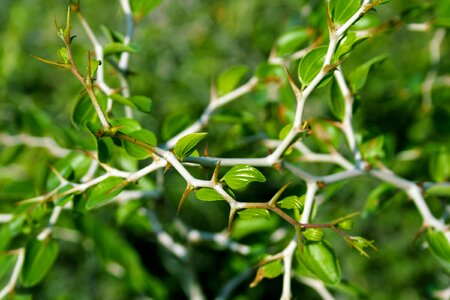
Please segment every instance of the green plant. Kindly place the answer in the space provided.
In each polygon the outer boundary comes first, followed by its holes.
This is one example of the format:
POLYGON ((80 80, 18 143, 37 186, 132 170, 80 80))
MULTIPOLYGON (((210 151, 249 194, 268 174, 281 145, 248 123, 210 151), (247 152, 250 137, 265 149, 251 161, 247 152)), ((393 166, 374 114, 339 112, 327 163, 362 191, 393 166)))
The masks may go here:
MULTIPOLYGON (((233 66, 219 73, 212 85, 209 103, 193 123, 182 106, 172 105, 175 113, 164 118, 154 117, 157 126, 148 121, 161 98, 132 94, 130 85, 135 79, 129 67, 130 56, 144 47, 131 43, 134 26, 162 2, 155 0, 121 0, 120 4, 126 20, 126 35, 105 26, 106 44, 94 33, 84 15, 90 4, 70 0, 64 25, 54 22, 63 46, 58 49, 59 60, 44 58, 34 52, 35 59, 70 72, 83 88, 71 111, 71 122, 57 122, 42 111, 23 112, 23 123, 15 134, 16 128, 1 134, 0 139, 5 146, 1 159, 4 165, 27 159, 30 176, 22 181, 11 175, 2 185, 7 202, 0 207, 7 212, 0 215, 0 275, 3 281, 0 297, 21 298, 21 293, 41 283, 57 259, 61 242, 76 242, 79 252, 94 253, 106 272, 125 282, 118 291, 106 284, 105 292, 85 293, 86 297, 117 298, 144 296, 160 299, 180 297, 176 281, 187 298, 196 299, 215 297, 225 299, 240 293, 243 299, 261 298, 264 292, 237 291, 244 282, 260 290, 264 278, 280 278, 281 300, 300 294, 291 286, 294 281, 310 286, 324 299, 332 298, 329 291, 358 298, 368 295, 345 275, 347 268, 339 266, 342 258, 352 259, 350 248, 366 257, 376 249, 374 241, 380 237, 358 223, 379 218, 403 207, 384 208, 410 198, 416 209, 412 214, 417 238, 430 248, 445 272, 449 272, 449 231, 445 212, 448 208, 450 166, 447 127, 440 136, 431 125, 442 117, 436 116, 436 106, 449 116, 449 106, 443 99, 448 93, 448 75, 442 75, 438 66, 444 56, 440 54, 449 20, 449 5, 442 1, 407 7, 398 15, 381 22, 376 10, 391 5, 385 1, 334 0, 304 5, 303 15, 310 23, 296 26, 277 39, 266 62, 259 63, 252 72, 246 65, 233 66), (385 82, 388 75, 374 73, 392 58, 380 51, 362 62, 352 55, 372 39, 395 30, 423 31, 432 35, 429 45, 432 61, 426 77, 413 86, 420 100, 411 113, 425 121, 409 124, 413 136, 405 139, 377 131, 384 127, 354 119, 358 106, 368 120, 373 113, 365 98, 379 89, 380 83, 370 81, 378 75, 385 82), (73 33, 75 15, 93 47, 87 54, 76 49, 78 38, 73 33), (224 250, 233 253, 221 270, 201 261, 204 244, 220 252, 215 256, 205 256, 214 264, 219 263, 224 250), (138 243, 150 235, 161 249, 147 257, 148 245, 138 243), (429 168, 429 175, 403 162, 424 160, 429 168), (161 260, 160 267, 170 280, 162 280, 147 261, 161 260), (42 158, 46 164, 34 162, 33 147, 48 149, 42 158), (347 206, 341 195, 356 197, 355 204, 347 206), (367 180, 365 187, 358 189, 358 177, 367 180), (422 143, 428 139, 434 139, 429 148, 422 143), (341 193, 354 188, 353 194, 341 193)), ((447 278, 428 293, 437 297, 448 282, 447 278)), ((421 252, 417 243, 408 247, 421 252)), ((401 122, 387 118, 387 122, 401 122)))

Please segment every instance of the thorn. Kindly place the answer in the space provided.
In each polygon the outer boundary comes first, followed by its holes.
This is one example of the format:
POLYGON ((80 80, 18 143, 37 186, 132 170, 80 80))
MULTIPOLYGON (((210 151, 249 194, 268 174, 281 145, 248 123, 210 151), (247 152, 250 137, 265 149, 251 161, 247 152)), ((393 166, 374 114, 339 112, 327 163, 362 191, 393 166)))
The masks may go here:
POLYGON ((188 184, 183 194, 178 206, 177 211, 177 215, 178 215, 182 205, 191 191, 192 191, 193 188, 192 185, 188 184))
POLYGON ((281 195, 291 183, 291 181, 289 181, 289 182, 283 185, 276 193, 271 199, 268 203, 270 206, 274 206, 276 205, 276 201, 280 198, 281 195))
POLYGON ((234 207, 230 207, 230 210, 228 222, 228 231, 231 231, 232 223, 233 222, 236 211, 236 208, 234 207))
POLYGON ((218 179, 219 171, 221 162, 220 159, 217 163, 213 173, 212 179, 211 179, 214 185, 217 185, 219 181, 218 179))
POLYGON ((292 89, 293 90, 296 97, 297 101, 300 99, 302 94, 301 91, 296 84, 291 75, 287 67, 284 68, 288 78, 288 80, 292 89))

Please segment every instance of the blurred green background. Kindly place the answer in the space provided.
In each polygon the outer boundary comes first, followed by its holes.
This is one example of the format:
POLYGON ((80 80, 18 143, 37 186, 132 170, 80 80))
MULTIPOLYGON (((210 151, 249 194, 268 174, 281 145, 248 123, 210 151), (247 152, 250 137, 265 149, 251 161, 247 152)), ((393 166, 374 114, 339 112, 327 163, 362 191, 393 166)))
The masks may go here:
MULTIPOLYGON (((326 38, 322 1, 285 0, 281 1, 247 0, 181 1, 163 0, 162 4, 136 26, 132 41, 139 46, 139 51, 131 56, 129 81, 132 93, 150 96, 154 102, 154 112, 149 116, 136 114, 142 124, 156 133, 160 142, 166 139, 161 133, 164 120, 175 113, 184 115, 191 120, 197 119, 208 103, 211 84, 222 70, 234 65, 245 65, 254 70, 267 59, 277 38, 288 30, 310 27, 315 28, 315 36, 326 38)), ((426 111, 422 109, 421 85, 431 67, 429 45, 436 28, 423 32, 407 31, 407 23, 425 22, 434 18, 436 1, 415 1, 397 0, 382 6, 370 13, 379 25, 393 20, 386 29, 359 46, 343 64, 344 74, 376 55, 387 53, 389 58, 372 72, 360 96, 359 107, 355 115, 355 128, 363 140, 384 134, 383 162, 401 176, 418 182, 435 180, 429 163, 439 151, 450 148, 450 88, 438 83, 433 90, 433 109, 426 111), (411 158, 403 154, 412 149, 418 154, 411 158)), ((183 266, 158 246, 153 235, 134 225, 119 226, 114 217, 117 207, 106 207, 96 211, 63 215, 61 224, 91 237, 97 247, 87 241, 82 243, 60 242, 61 250, 57 262, 42 284, 30 290, 36 299, 147 299, 148 294, 156 298, 181 299, 185 297, 180 285, 183 266), (112 274, 102 249, 113 247, 119 240, 130 246, 133 263, 142 264, 147 273, 145 290, 137 292, 132 283, 112 274)), ((36 61, 31 55, 57 60, 57 49, 61 46, 53 21, 65 22, 66 0, 1 0, 0 5, 0 131, 14 134, 25 132, 38 136, 55 136, 65 147, 80 148, 75 139, 61 138, 63 128, 73 128, 69 116, 82 88, 71 74, 36 61)), ((421 225, 421 218, 414 206, 402 193, 394 191, 388 198, 386 207, 364 218, 357 218, 355 233, 375 240, 379 251, 371 253, 370 260, 362 257, 331 232, 326 235, 334 244, 342 265, 344 279, 367 293, 369 299, 431 299, 433 291, 447 287, 450 283, 448 275, 422 246, 423 239, 413 240, 421 225)), ((255 144, 242 150, 243 137, 266 133, 270 138, 285 125, 282 120, 276 120, 278 107, 282 105, 289 111, 294 110, 293 98, 286 84, 274 100, 264 87, 223 109, 227 114, 238 115, 243 111, 249 112, 249 123, 235 124, 213 122, 208 129, 211 133, 210 152, 213 156, 248 156, 265 155, 265 150, 255 144)), ((225 282, 255 265, 264 253, 274 253, 282 249, 292 235, 291 228, 274 216, 271 221, 257 225, 258 229, 238 239, 254 248, 251 256, 244 256, 214 249, 206 245, 188 245, 193 257, 189 267, 195 270, 208 299, 214 298, 225 282), (282 241, 274 243, 272 233, 282 227, 289 232, 282 241)), ((11 210, 14 202, 44 192, 48 161, 53 161, 46 152, 18 147, 8 148, 0 146, 0 195, 1 212, 11 210)), ((165 176, 166 191, 161 200, 145 202, 157 212, 165 229, 179 239, 175 219, 179 218, 190 227, 217 232, 226 227, 227 206, 196 201, 190 196, 179 217, 174 214, 185 184, 176 172, 170 171, 165 176)), ((323 192, 324 201, 318 213, 317 222, 325 222, 364 208, 366 199, 379 182, 365 177, 336 184, 323 192)), ((80 1, 83 14, 103 42, 102 25, 124 33, 125 21, 118 1, 80 1)), ((257 288, 249 289, 252 273, 239 286, 232 299, 277 299, 281 291, 281 278, 263 281, 257 288)), ((265 169, 264 174, 270 179, 267 185, 259 184, 257 189, 244 191, 241 197, 249 201, 267 200, 290 177, 265 169)), ((328 87, 314 91, 307 105, 306 118, 332 118, 327 105, 328 87)), ((83 71, 86 66, 86 52, 93 49, 75 17, 73 25, 75 59, 83 71)), ((447 75, 450 68, 450 44, 447 35, 442 44, 438 75, 447 75)), ((293 299, 319 299, 314 291, 293 279, 293 299)), ((449 198, 428 197, 427 201, 435 215, 441 217, 449 198)), ((329 166, 316 165, 306 168, 320 174, 333 170, 329 166)), ((301 194, 306 187, 298 181, 289 188, 291 193, 301 194)), ((337 299, 348 299, 353 296, 337 291, 337 299)), ((295 74, 297 61, 290 68, 295 74)), ((107 76, 115 74, 107 69, 107 76)))

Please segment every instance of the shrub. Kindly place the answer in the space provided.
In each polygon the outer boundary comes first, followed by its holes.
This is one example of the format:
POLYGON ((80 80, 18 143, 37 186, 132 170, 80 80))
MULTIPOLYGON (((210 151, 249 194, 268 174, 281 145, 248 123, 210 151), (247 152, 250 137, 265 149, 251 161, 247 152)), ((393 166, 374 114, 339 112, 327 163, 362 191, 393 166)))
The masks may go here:
MULTIPOLYGON (((47 18, 22 20, 29 7, 19 2, 0 4, 10 12, 2 56, 5 93, 3 108, 0 162, 2 166, 0 217, 0 298, 126 299, 229 298, 245 299, 306 297, 387 299, 444 298, 449 292, 450 251, 448 221, 450 161, 448 138, 450 131, 449 118, 446 29, 449 25, 450 5, 444 2, 404 2, 344 0, 312 1, 301 4, 236 1, 205 3, 194 1, 175 3, 152 0, 121 0, 119 10, 124 17, 124 29, 114 30, 116 13, 103 3, 70 1, 65 22, 54 21, 61 46, 56 47, 59 58, 47 51, 54 42, 29 40, 47 18), (20 56, 15 46, 20 38, 33 57, 9 61, 20 56), (214 77, 207 96, 207 77, 214 77)), ((32 14, 48 17, 40 8, 33 8, 32 14)))

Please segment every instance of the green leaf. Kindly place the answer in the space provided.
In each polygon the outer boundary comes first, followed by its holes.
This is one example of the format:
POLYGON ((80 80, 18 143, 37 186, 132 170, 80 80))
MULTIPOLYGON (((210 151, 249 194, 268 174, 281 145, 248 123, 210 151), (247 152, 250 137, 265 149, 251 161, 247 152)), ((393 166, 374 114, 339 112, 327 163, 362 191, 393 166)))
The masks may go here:
POLYGON ((293 195, 291 195, 277 202, 278 206, 285 209, 297 209, 301 211, 303 210, 304 204, 304 197, 300 197, 293 195))
POLYGON ((97 140, 97 149, 98 157, 99 161, 103 163, 107 163, 111 160, 114 150, 114 143, 112 139, 113 138, 107 137, 106 138, 102 138, 97 140))
POLYGON ((337 24, 344 24, 360 7, 360 0, 330 0, 329 3, 329 10, 331 17, 332 21, 337 24))
MULTIPOLYGON (((314 78, 321 72, 325 59, 327 52, 327 46, 320 46, 309 51, 302 59, 299 64, 298 69, 298 73, 299 79, 303 87, 309 85, 314 78)), ((321 82, 319 87, 324 85, 328 82, 327 77, 332 76, 330 71, 321 82)))
POLYGON ((343 121, 345 116, 345 99, 335 79, 333 79, 330 86, 330 91, 328 99, 329 108, 332 113, 339 121, 343 121))
POLYGON ((378 212, 385 207, 388 203, 392 203, 392 200, 389 200, 395 195, 396 189, 392 185, 388 184, 379 184, 376 188, 372 190, 368 197, 364 208, 362 214, 363 218, 374 214, 378 212))
MULTIPOLYGON (((156 137, 154 133, 145 129, 141 129, 127 134, 137 140, 145 143, 152 146, 156 146, 157 142, 156 137)), ((133 157, 139 159, 145 159, 151 155, 150 151, 139 146, 133 143, 128 141, 124 141, 124 147, 128 154, 133 157)))
POLYGON ((285 72, 282 66, 281 66, 277 64, 270 64, 266 62, 259 64, 255 72, 255 75, 259 80, 260 81, 265 83, 270 82, 283 82, 285 79, 285 72))
POLYGON ((104 47, 104 51, 103 53, 105 57, 109 55, 118 54, 125 52, 128 52, 133 53, 137 52, 137 48, 136 46, 121 44, 123 43, 121 43, 114 42, 109 44, 104 47))
POLYGON ((266 264, 263 266, 264 272, 265 277, 268 278, 272 279, 277 277, 283 273, 283 265, 281 261, 280 260, 276 260, 266 264))
POLYGON ((142 128, 139 122, 134 119, 124 118, 119 118, 115 119, 111 119, 109 120, 112 127, 119 127, 120 132, 127 134, 140 130, 142 128))
POLYGON ((130 3, 131 8, 133 15, 139 19, 148 14, 149 13, 160 4, 162 0, 131 0, 130 3))
POLYGON ((350 84, 354 93, 357 93, 364 85, 367 79, 370 69, 374 66, 380 64, 388 58, 388 55, 384 54, 375 57, 363 64, 354 69, 349 75, 350 84))
POLYGON ((191 118, 184 112, 174 112, 166 117, 163 122, 161 130, 161 133, 163 140, 167 140, 174 136, 189 125, 191 122, 191 118))
POLYGON ((72 110, 71 117, 72 123, 75 127, 80 128, 85 127, 88 121, 94 121, 96 118, 96 114, 94 108, 88 95, 83 93, 77 100, 74 105, 72 110))
POLYGON ((435 196, 450 197, 450 184, 446 184, 445 183, 441 184, 435 184, 426 190, 426 195, 435 196))
POLYGON ((249 67, 242 65, 233 66, 225 70, 220 73, 217 79, 217 92, 219 96, 221 96, 235 89, 249 71, 249 67))
POLYGON ((306 242, 303 248, 299 247, 296 252, 296 256, 300 263, 304 264, 308 270, 316 276, 326 284, 335 285, 339 283, 341 279, 341 273, 339 261, 338 261, 333 249, 329 243, 325 240, 322 242, 306 242))
POLYGON ((437 152, 432 155, 430 160, 429 167, 430 173, 434 181, 438 182, 442 182, 446 180, 450 177, 450 153, 445 147, 441 147, 437 152))
POLYGON ((220 181, 225 181, 228 186, 233 189, 242 189, 250 183, 255 181, 260 182, 264 182, 267 180, 262 173, 257 169, 253 167, 246 165, 240 164, 231 168, 223 177, 220 181))
POLYGON ((99 66, 100 64, 101 66, 101 61, 99 60, 91 60, 90 63, 90 67, 91 71, 90 76, 93 77, 94 77, 96 73, 99 66))
POLYGON ((207 133, 194 133, 184 136, 178 140, 174 148, 174 152, 177 157, 181 160, 190 155, 195 149, 198 144, 206 137, 207 133))
POLYGON ((87 199, 85 207, 88 209, 92 209, 112 199, 116 196, 122 191, 124 187, 122 178, 114 177, 109 177, 95 186, 91 188, 87 191, 87 199))
POLYGON ((198 190, 197 190, 195 194, 198 199, 204 201, 217 201, 224 200, 224 199, 218 192, 211 188, 202 188, 198 190))
POLYGON ((349 53, 358 45, 369 38, 371 36, 362 36, 358 37, 355 31, 351 31, 346 34, 346 35, 340 42, 334 55, 335 59, 338 60, 344 56, 349 53))
POLYGON ((152 100, 148 97, 140 95, 138 95, 130 97, 130 100, 139 111, 146 113, 151 113, 152 111, 152 100))
POLYGON ((30 287, 35 285, 41 281, 48 271, 53 264, 57 257, 59 249, 58 243, 53 240, 47 240, 41 241, 33 239, 27 243, 25 253, 25 258, 22 270, 21 277, 21 283, 26 287, 30 287))
POLYGON ((426 239, 431 250, 438 258, 444 261, 448 265, 450 265, 450 245, 445 235, 442 231, 438 231, 431 229, 429 229, 426 235, 426 239))
POLYGON ((119 206, 119 207, 116 211, 116 220, 119 225, 122 225, 126 223, 126 221, 130 219, 142 206, 141 202, 139 201, 128 201, 119 206))
MULTIPOLYGON (((55 205, 58 206, 63 206, 70 201, 72 201, 74 197, 73 193, 69 195, 66 195, 58 198, 55 202, 55 205)), ((56 194, 58 195, 71 189, 73 186, 69 184, 66 185, 59 189, 58 190, 56 194)))
POLYGON ((360 147, 361 152, 365 160, 369 161, 373 161, 377 159, 382 158, 386 155, 385 154, 383 147, 384 143, 384 135, 380 135, 367 141, 363 143, 360 147))
POLYGON ((263 218, 269 220, 270 218, 270 214, 268 210, 267 209, 263 209, 249 208, 250 209, 245 209, 241 211, 238 212, 240 218, 244 220, 246 220, 258 218, 263 218))
POLYGON ((277 41, 276 44, 277 53, 279 56, 283 56, 291 54, 299 49, 303 45, 311 38, 311 31, 301 28, 303 29, 296 29, 283 34, 277 41))
POLYGON ((3 282, 4 280, 11 271, 12 271, 17 260, 17 256, 13 255, 3 254, 5 253, 0 253, 0 282, 3 282))
POLYGON ((67 64, 68 63, 69 63, 68 51, 67 50, 65 47, 60 47, 58 50, 58 54, 62 61, 67 64))
POLYGON ((367 30, 375 27, 380 24, 380 20, 379 19, 375 14, 367 13, 363 16, 363 17, 358 20, 355 24, 350 27, 351 30, 358 31, 367 30))

